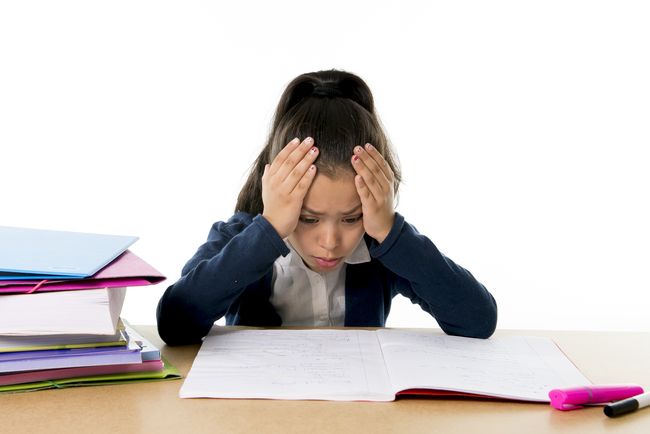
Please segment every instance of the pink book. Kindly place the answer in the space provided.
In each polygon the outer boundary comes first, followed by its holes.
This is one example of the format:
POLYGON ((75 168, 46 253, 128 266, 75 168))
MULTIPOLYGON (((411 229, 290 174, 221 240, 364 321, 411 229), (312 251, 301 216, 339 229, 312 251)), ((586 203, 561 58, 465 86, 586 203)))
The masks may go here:
POLYGON ((116 365, 94 366, 41 370, 26 372, 0 375, 0 386, 4 386, 25 383, 80 377, 138 372, 148 372, 161 371, 164 367, 162 360, 152 360, 134 364, 122 364, 116 365))
POLYGON ((117 287, 138 286, 152 285, 162 282, 166 277, 132 252, 128 250, 91 277, 82 279, 40 280, 0 280, 0 294, 9 293, 23 293, 93 289, 117 287))

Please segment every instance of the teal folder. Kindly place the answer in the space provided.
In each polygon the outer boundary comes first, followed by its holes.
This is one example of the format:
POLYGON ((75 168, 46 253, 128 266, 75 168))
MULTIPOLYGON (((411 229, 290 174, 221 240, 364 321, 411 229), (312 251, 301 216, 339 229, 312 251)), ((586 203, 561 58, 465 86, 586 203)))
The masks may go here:
POLYGON ((8 227, 0 226, 0 280, 37 279, 66 279, 85 278, 91 276, 116 258, 139 238, 134 236, 113 235, 8 227))

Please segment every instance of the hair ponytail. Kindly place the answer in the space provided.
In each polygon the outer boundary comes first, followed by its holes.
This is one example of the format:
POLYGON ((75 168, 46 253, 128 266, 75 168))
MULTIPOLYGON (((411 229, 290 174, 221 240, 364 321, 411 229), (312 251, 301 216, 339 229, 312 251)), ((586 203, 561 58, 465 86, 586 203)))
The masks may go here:
POLYGON ((329 70, 303 74, 297 77, 288 84, 281 97, 275 113, 273 129, 277 127, 283 116, 292 108, 305 99, 311 97, 338 97, 350 99, 358 104, 374 116, 374 103, 372 94, 368 86, 359 76, 343 71, 329 70))
POLYGON ((265 165, 270 163, 285 145, 296 136, 302 139, 311 136, 320 150, 319 157, 315 163, 321 173, 331 177, 336 175, 337 171, 343 169, 353 170, 350 161, 355 146, 371 142, 387 161, 395 175, 395 192, 397 192, 401 178, 399 168, 389 142, 375 112, 373 96, 368 86, 360 77, 344 71, 329 70, 303 74, 297 77, 288 84, 281 97, 275 112, 271 130, 265 146, 253 164, 248 178, 239 194, 235 210, 249 213, 255 215, 263 212, 262 190, 262 177, 265 165))

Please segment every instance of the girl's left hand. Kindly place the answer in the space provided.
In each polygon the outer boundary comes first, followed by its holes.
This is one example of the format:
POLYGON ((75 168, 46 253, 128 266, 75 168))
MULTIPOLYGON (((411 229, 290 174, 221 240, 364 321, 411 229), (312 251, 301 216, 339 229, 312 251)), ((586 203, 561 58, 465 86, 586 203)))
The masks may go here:
POLYGON ((355 186, 362 202, 363 224, 366 233, 380 243, 384 241, 391 229, 394 222, 394 175, 392 170, 381 154, 370 144, 366 144, 365 149, 358 145, 354 150, 355 154, 352 158, 352 165, 357 174, 355 178, 355 186))

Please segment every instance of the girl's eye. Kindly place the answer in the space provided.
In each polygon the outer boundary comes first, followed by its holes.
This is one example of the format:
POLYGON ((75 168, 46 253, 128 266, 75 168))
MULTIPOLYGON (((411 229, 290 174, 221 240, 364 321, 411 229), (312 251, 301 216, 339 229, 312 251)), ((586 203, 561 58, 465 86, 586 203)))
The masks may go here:
POLYGON ((318 219, 310 217, 308 217, 300 216, 299 219, 301 222, 309 224, 313 224, 318 222, 318 219))
POLYGON ((362 215, 357 216, 343 219, 344 223, 353 224, 358 222, 362 219, 362 215))

